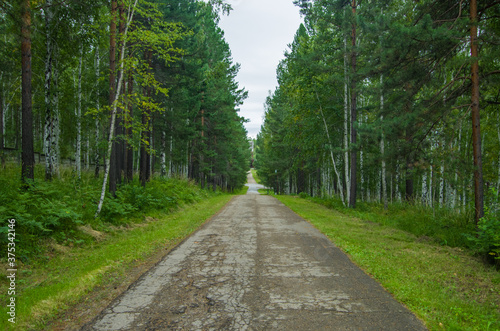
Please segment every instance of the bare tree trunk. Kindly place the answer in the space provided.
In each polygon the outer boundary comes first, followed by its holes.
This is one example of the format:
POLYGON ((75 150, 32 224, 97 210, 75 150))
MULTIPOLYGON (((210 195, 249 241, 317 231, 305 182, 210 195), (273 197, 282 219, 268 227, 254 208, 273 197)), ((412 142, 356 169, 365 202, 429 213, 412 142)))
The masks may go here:
POLYGON ((350 172, 350 187, 349 206, 352 208, 356 208, 357 188, 357 131, 355 126, 357 118, 357 84, 355 76, 356 72, 357 57, 356 50, 356 11, 357 5, 356 0, 352 0, 353 23, 352 24, 352 43, 351 64, 353 77, 351 77, 351 137, 350 172))
POLYGON ((5 97, 4 93, 5 89, 3 78, 3 72, 1 72, 0 75, 0 81, 2 85, 2 89, 0 91, 0 161, 2 168, 5 168, 5 161, 4 146, 5 118, 5 97))
MULTIPOLYGON (((380 150, 382 158, 381 163, 381 170, 382 198, 385 210, 389 209, 388 208, 387 187, 386 172, 385 149, 385 134, 382 128, 382 132, 380 144, 380 150)), ((384 103, 383 80, 383 74, 380 78, 381 88, 381 94, 380 101, 381 113, 384 109, 384 103)), ((381 115, 381 125, 383 122, 383 115, 381 115)))
MULTIPOLYGON (((109 103, 112 108, 115 100, 117 86, 116 81, 116 48, 117 18, 117 0, 111 0, 111 12, 110 35, 109 66, 110 66, 109 89, 109 103)), ((114 196, 116 195, 117 183, 117 168, 116 170, 117 155, 116 151, 117 147, 115 142, 113 141, 111 152, 108 156, 109 174, 109 192, 114 196)), ((116 121, 113 121, 113 125, 116 125, 116 121)), ((113 128, 113 133, 117 129, 113 128)))
POLYGON ((444 174, 445 168, 444 163, 444 159, 441 163, 440 172, 441 170, 441 175, 439 185, 439 205, 441 208, 444 207, 444 189, 445 185, 444 174))
POLYGON ((344 41, 344 151, 344 174, 346 186, 346 196, 349 200, 350 194, 350 186, 349 163, 349 117, 348 86, 348 64, 347 43, 347 39, 345 36, 344 41))
POLYGON ((49 181, 52 179, 54 166, 52 162, 54 160, 53 155, 52 144, 54 132, 53 122, 54 112, 52 101, 51 89, 52 77, 53 49, 51 27, 53 19, 52 0, 47 0, 44 10, 45 25, 46 47, 45 70, 45 80, 44 84, 45 102, 45 114, 44 137, 45 168, 45 179, 49 181))
MULTIPOLYGON (((128 138, 126 146, 126 150, 127 156, 126 155, 125 174, 128 182, 133 182, 133 147, 132 145, 133 133, 131 125, 126 129, 128 138)), ((132 96, 133 90, 133 80, 132 71, 129 71, 128 78, 128 94, 132 96)), ((131 120, 133 117, 133 105, 131 100, 129 98, 128 107, 128 116, 131 120)))
POLYGON ((433 167, 431 164, 430 168, 429 183, 429 191, 428 195, 429 197, 428 202, 429 200, 429 206, 433 208, 434 204, 433 203, 433 175, 434 175, 433 171, 433 167))
MULTIPOLYGON (((325 132, 326 132, 329 145, 330 155, 334 169, 339 185, 340 189, 339 188, 341 200, 344 206, 346 205, 344 196, 344 192, 341 178, 339 173, 337 170, 336 164, 333 153, 333 146, 332 146, 328 128, 327 123, 322 110, 321 104, 319 105, 320 109, 320 113, 325 127, 325 132)), ((316 94, 319 103, 319 97, 317 93, 316 94)))
POLYGON ((32 75, 31 58, 31 25, 30 0, 22 0, 21 7, 22 22, 21 33, 22 77, 22 147, 22 161, 21 179, 25 188, 29 187, 29 182, 34 180, 34 146, 33 129, 32 106, 32 98, 31 79, 32 75))
POLYGON ((479 221, 484 215, 484 196, 483 181, 482 166, 481 143, 480 116, 480 107, 479 102, 480 98, 479 83, 478 45, 477 30, 477 0, 471 0, 470 5, 471 33, 471 54, 472 64, 471 71, 472 89, 471 93, 472 107, 472 132, 473 148, 474 170, 475 205, 475 221, 477 226, 479 221))
MULTIPOLYGON (((120 71, 119 80, 116 93, 115 98, 112 104, 111 117, 110 130, 107 153, 109 159, 112 149, 114 134, 116 116, 117 106, 117 102, 119 98, 121 90, 121 83, 123 79, 124 73, 124 59, 125 47, 127 40, 127 36, 128 28, 132 20, 138 0, 136 0, 131 8, 129 5, 127 20, 123 37, 122 52, 121 51, 120 71)), ((108 162, 105 170, 103 184, 101 191, 101 195, 97 210, 95 216, 96 219, 101 212, 104 201, 105 194, 110 167, 110 163, 108 162)))
MULTIPOLYGON (((500 193, 500 154, 499 152, 498 163, 498 171, 497 188, 497 193, 500 193)), ((500 126, 498 127, 497 128, 497 132, 499 143, 500 145, 500 126)), ((500 123, 500 122, 497 121, 497 123, 500 123)))
POLYGON ((97 44, 95 52, 95 74, 96 78, 95 83, 95 91, 96 105, 97 115, 95 119, 95 152, 94 156, 95 170, 94 175, 95 173, 95 178, 99 178, 100 164, 100 147, 99 149, 100 125, 99 116, 100 110, 99 89, 100 67, 100 59, 99 48, 97 44))
MULTIPOLYGON (((166 159, 167 140, 166 129, 164 125, 161 130, 161 141, 160 162, 160 175, 163 177, 167 176, 166 159)), ((166 118, 165 114, 162 114, 162 120, 164 124, 165 126, 166 124, 166 118)))
POLYGON ((60 175, 59 167, 60 163, 60 113, 59 108, 58 73, 58 50, 55 46, 53 52, 54 53, 53 66, 52 73, 53 71, 53 104, 54 109, 53 118, 53 131, 52 148, 53 154, 52 152, 53 161, 51 162, 53 167, 53 172, 56 176, 60 175))
MULTIPOLYGON (((143 130, 141 133, 141 139, 140 166, 140 179, 141 185, 145 187, 146 183, 149 179, 150 164, 150 159, 146 145, 150 143, 150 137, 149 133, 150 127, 150 113, 146 108, 142 114, 142 120, 143 130)), ((151 89, 149 86, 144 88, 144 92, 145 96, 149 98, 151 95, 151 89)), ((150 64, 150 55, 151 51, 145 51, 144 57, 146 61, 150 64)))
POLYGON ((77 132, 76 153, 75 155, 76 171, 78 179, 81 179, 81 149, 82 141, 81 118, 82 96, 82 73, 83 51, 83 45, 80 48, 80 56, 78 70, 78 77, 77 98, 78 102, 77 106, 76 117, 77 132))
POLYGON ((422 177, 422 204, 425 206, 429 205, 428 204, 428 197, 427 176, 427 171, 424 170, 422 177))

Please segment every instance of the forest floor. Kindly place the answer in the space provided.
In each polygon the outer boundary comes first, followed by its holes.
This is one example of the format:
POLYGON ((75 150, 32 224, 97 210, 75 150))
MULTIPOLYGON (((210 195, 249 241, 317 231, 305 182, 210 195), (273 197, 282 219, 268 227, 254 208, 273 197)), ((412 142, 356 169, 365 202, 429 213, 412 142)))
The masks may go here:
POLYGON ((333 329, 351 330, 400 329, 425 330, 423 323, 359 268, 325 236, 310 224, 273 197, 258 194, 257 189, 262 188, 250 179, 247 195, 235 197, 209 222, 178 246, 159 263, 145 274, 82 330, 218 330, 222 329, 239 330, 251 329, 256 330, 322 330, 333 329))

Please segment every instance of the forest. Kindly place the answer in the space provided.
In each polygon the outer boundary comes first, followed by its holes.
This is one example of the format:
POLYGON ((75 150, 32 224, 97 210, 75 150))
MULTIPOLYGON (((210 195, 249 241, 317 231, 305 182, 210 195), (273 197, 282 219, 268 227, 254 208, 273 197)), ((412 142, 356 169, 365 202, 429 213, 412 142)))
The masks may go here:
POLYGON ((321 198, 334 198, 337 208, 355 209, 361 201, 386 209, 392 206, 425 212, 428 217, 419 235, 433 236, 434 228, 429 224, 439 218, 437 214, 446 213, 448 221, 436 225, 440 228, 458 228, 458 235, 464 238, 466 232, 482 252, 500 258, 500 226, 498 206, 498 194, 500 187, 500 51, 500 1, 428 1, 296 0, 306 21, 298 30, 283 60, 277 69, 278 87, 267 99, 264 123, 256 141, 256 167, 263 182, 279 193, 290 193, 321 198))
POLYGON ((10 0, 0 2, 0 156, 2 165, 0 207, 2 236, 8 232, 8 219, 16 219, 18 239, 24 242, 25 251, 41 237, 55 236, 59 242, 75 231, 75 226, 99 221, 114 222, 132 213, 150 208, 169 208, 179 202, 204 197, 204 193, 193 188, 191 182, 198 183, 202 190, 231 192, 242 187, 245 182, 250 159, 249 141, 243 124, 247 121, 237 113, 248 92, 234 81, 240 66, 233 62, 230 50, 218 25, 221 15, 229 13, 231 7, 223 1, 169 0, 116 0, 108 1, 10 0))

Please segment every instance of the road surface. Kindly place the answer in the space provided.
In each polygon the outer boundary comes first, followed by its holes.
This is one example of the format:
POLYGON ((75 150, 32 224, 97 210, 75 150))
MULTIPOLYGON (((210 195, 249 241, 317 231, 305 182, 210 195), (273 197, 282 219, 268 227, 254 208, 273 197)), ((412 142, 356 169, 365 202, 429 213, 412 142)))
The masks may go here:
POLYGON ((348 257, 312 226, 273 197, 255 194, 259 187, 249 174, 249 190, 247 195, 236 197, 215 217, 181 244, 141 278, 82 330, 426 330, 420 321, 373 280, 351 262, 348 257))

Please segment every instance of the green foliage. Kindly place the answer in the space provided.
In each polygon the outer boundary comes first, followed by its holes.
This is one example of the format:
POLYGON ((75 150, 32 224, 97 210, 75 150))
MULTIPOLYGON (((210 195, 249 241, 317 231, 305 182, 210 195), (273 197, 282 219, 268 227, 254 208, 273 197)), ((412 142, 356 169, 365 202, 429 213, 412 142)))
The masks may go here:
MULTIPOLYGON (((419 236, 433 238, 442 244, 465 247, 470 243, 463 234, 474 234, 473 211, 474 191, 472 185, 474 169, 471 157, 471 138, 470 111, 465 105, 470 105, 470 32, 469 3, 462 1, 359 1, 353 9, 350 1, 327 0, 323 1, 297 0, 305 19, 277 69, 278 88, 268 97, 264 122, 256 142, 256 168, 263 182, 277 192, 326 197, 325 203, 352 215, 376 214, 384 222, 419 236), (345 210, 339 198, 357 191, 357 211, 345 210), (358 132, 356 143, 352 141, 352 128, 358 132), (356 172, 356 183, 351 183, 352 169, 356 172), (382 206, 390 203, 387 213, 382 206)), ((491 56, 498 51, 495 40, 499 40, 498 20, 487 18, 497 16, 499 8, 493 0, 487 0, 484 5, 479 22, 481 94, 481 135, 483 150, 483 173, 485 185, 500 187, 500 118, 498 114, 499 62, 491 56)), ((495 239, 497 213, 490 212, 482 223, 482 236, 487 243, 482 249, 495 253, 496 246, 489 247, 495 239)))
MULTIPOLYGON (((84 237, 77 227, 83 225, 101 226, 106 223, 119 225, 143 220, 143 214, 163 210, 167 211, 175 209, 185 204, 197 202, 212 195, 208 191, 200 189, 194 182, 175 178, 160 178, 152 180, 145 189, 137 183, 122 185, 117 192, 117 198, 108 196, 101 215, 96 221, 94 217, 101 178, 96 179, 91 173, 83 172, 81 180, 76 179, 72 171, 67 171, 63 169, 61 178, 48 182, 41 180, 36 180, 30 189, 25 191, 20 189, 21 183, 16 175, 19 170, 17 166, 7 165, 0 175, 0 220, 0 242, 7 242, 8 219, 16 219, 16 239, 23 244, 18 246, 20 255, 30 257, 39 253, 41 248, 40 241, 53 238, 58 242, 79 244, 84 237)), ((43 170, 41 166, 36 166, 36 175, 42 177, 43 170)))
MULTIPOLYGON (((494 198, 495 204, 485 208, 485 216, 479 221, 475 235, 466 235, 471 244, 471 247, 475 252, 484 256, 489 256, 497 260, 500 260, 500 219, 497 207, 498 203, 498 193, 495 188, 491 188, 491 194, 494 198)), ((500 265, 500 261, 496 263, 500 265)))

